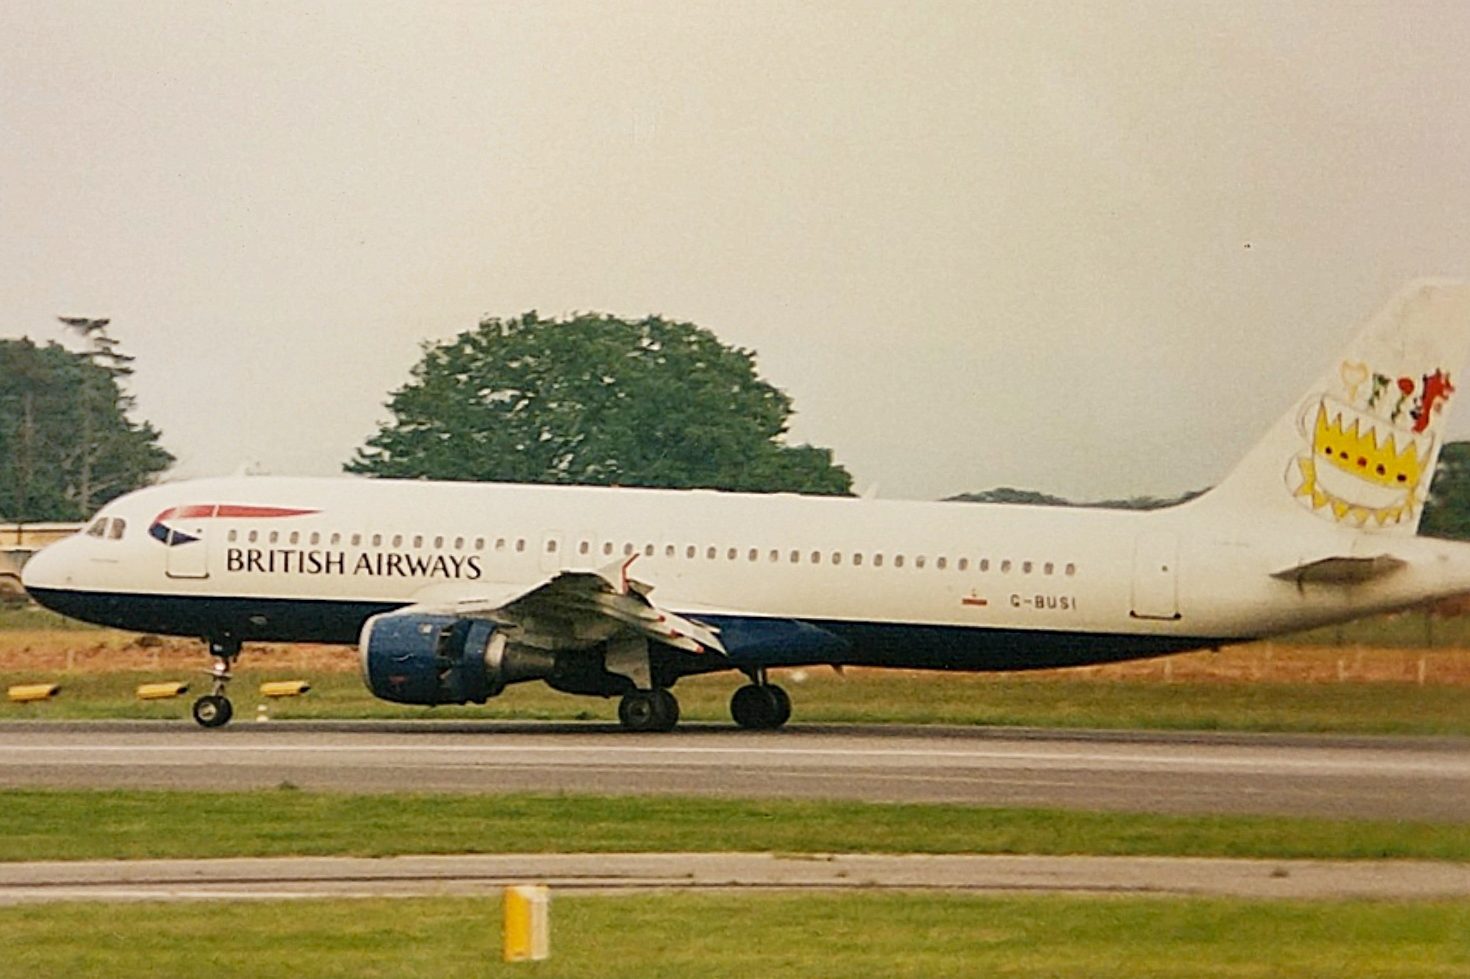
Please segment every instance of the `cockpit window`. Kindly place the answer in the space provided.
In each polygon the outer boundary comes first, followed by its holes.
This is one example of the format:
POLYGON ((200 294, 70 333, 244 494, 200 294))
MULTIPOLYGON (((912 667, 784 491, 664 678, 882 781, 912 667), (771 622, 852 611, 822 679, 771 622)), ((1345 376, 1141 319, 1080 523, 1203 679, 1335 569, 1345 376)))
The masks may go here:
POLYGON ((90 525, 86 532, 87 536, 96 537, 104 537, 108 522, 107 518, 99 518, 90 525))
POLYGON ((126 521, 121 518, 113 518, 109 532, 109 539, 116 540, 122 539, 126 530, 126 521))

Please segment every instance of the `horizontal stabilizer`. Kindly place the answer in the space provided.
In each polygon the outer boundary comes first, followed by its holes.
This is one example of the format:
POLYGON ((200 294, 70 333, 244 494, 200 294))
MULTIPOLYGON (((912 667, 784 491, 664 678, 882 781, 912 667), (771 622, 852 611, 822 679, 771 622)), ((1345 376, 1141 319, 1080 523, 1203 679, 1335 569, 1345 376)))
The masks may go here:
POLYGON ((1335 556, 1304 563, 1272 574, 1273 578, 1293 582, 1299 585, 1308 584, 1353 585, 1362 583, 1386 576, 1406 566, 1403 560, 1386 554, 1372 557, 1357 557, 1335 556))

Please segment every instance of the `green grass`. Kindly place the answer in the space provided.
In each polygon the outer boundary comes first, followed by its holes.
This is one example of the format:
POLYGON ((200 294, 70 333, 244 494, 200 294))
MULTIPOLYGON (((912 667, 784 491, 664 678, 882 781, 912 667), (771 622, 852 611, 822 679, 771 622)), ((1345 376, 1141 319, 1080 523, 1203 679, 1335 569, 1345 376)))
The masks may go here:
POLYGON ((1470 826, 1252 816, 1161 815, 967 807, 958 805, 681 798, 509 795, 349 795, 280 789, 237 793, 28 790, 0 790, 0 861, 307 855, 381 856, 414 853, 644 852, 649 851, 715 852, 984 853, 1151 855, 1291 859, 1417 859, 1470 862, 1470 826))
POLYGON ((1365 977, 1462 977, 1470 973, 1470 905, 1464 902, 1338 903, 1247 902, 1234 900, 869 894, 715 895, 662 892, 638 898, 553 895, 551 959, 539 964, 500 963, 500 902, 496 898, 43 906, 0 909, 0 976, 137 977, 201 975, 255 979, 337 977, 649 977, 956 977, 970 976, 1123 977, 1330 977, 1334 979, 1365 977))
POLYGON ((23 630, 92 631, 103 631, 101 627, 74 620, 32 604, 0 604, 0 631, 23 630))
MULTIPOLYGON (((1199 730, 1324 732, 1366 734, 1470 735, 1470 690, 1452 686, 1419 686, 1409 683, 1165 683, 1158 680, 985 674, 946 675, 869 671, 841 675, 815 669, 802 684, 784 680, 795 704, 793 723, 855 722, 1199 730)), ((273 718, 378 718, 616 720, 616 701, 560 694, 538 683, 516 685, 483 706, 426 708, 395 705, 373 698, 354 672, 311 673, 287 668, 269 672, 242 669, 231 689, 238 718, 251 718, 263 702, 273 718), (308 678, 314 687, 305 697, 267 702, 257 695, 260 682, 291 677, 308 678)), ((0 673, 0 686, 46 681, 60 683, 62 694, 53 701, 35 704, 0 703, 0 719, 188 719, 191 699, 208 688, 201 660, 200 671, 0 673), (177 679, 194 685, 188 696, 172 701, 139 702, 133 692, 140 683, 177 679)), ((729 723, 728 697, 744 679, 733 674, 686 679, 676 687, 685 720, 729 723)))

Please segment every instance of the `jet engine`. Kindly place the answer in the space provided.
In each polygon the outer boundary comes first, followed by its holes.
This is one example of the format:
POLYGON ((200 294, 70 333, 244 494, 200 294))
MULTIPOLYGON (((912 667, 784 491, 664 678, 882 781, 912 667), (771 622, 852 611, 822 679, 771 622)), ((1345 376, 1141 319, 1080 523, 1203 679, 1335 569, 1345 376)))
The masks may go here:
POLYGON ((555 667, 553 653, 510 644, 495 623, 481 619, 411 612, 376 615, 365 622, 359 644, 364 683, 376 697, 394 702, 423 705, 480 703, 503 692, 508 683, 551 677, 555 667))

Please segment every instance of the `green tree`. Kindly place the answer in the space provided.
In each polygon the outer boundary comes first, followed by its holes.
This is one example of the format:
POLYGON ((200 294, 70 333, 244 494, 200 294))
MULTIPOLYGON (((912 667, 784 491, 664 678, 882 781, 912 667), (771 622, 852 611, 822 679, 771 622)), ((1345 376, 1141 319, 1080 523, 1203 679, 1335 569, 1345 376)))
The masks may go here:
POLYGON ((1206 490, 1195 490, 1170 498, 1158 498, 1146 495, 1127 498, 1078 503, 1062 497, 1031 490, 1021 490, 1006 486, 978 492, 970 492, 947 498, 947 501, 965 502, 1017 504, 1133 510, 1150 510, 1166 508, 1180 504, 1203 494, 1206 490))
POLYGON ((567 320, 542 319, 532 311, 512 320, 491 319, 447 342, 427 345, 407 384, 393 393, 387 406, 393 416, 344 467, 347 471, 381 477, 483 480, 849 494, 852 480, 827 449, 783 443, 792 409, 789 396, 757 376, 752 352, 724 345, 709 330, 652 316, 635 322, 597 314, 583 314, 567 320))
MULTIPOLYGON (((0 516, 21 521, 83 519, 108 500, 144 485, 173 462, 173 456, 158 445, 159 433, 150 424, 133 422, 126 414, 133 403, 122 387, 126 357, 113 351, 116 359, 97 356, 95 343, 88 353, 74 353, 53 342, 41 347, 24 337, 19 340, 0 340, 0 516)), ((109 340, 104 346, 111 351, 115 343, 109 340)))
POLYGON ((1427 536, 1456 539, 1470 539, 1470 441, 1447 442, 1442 449, 1421 519, 1420 533, 1427 536))

